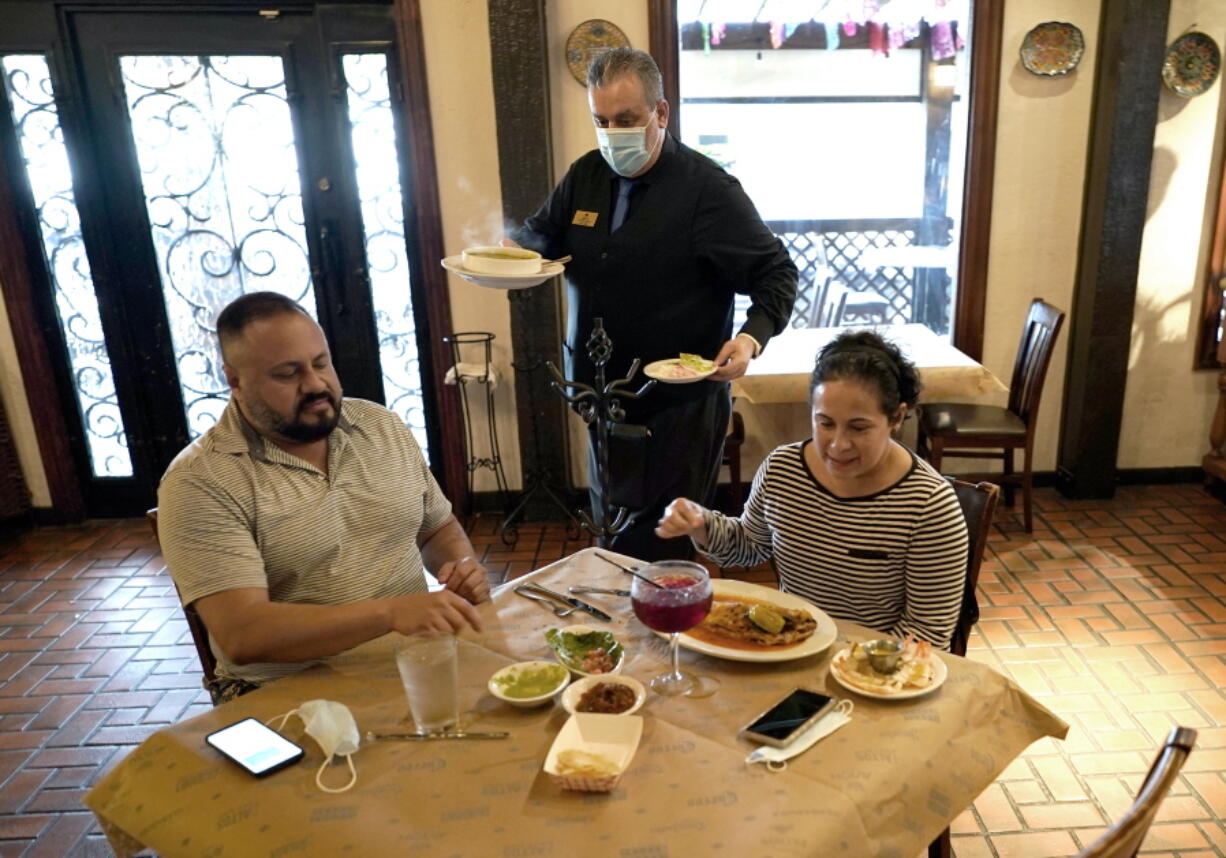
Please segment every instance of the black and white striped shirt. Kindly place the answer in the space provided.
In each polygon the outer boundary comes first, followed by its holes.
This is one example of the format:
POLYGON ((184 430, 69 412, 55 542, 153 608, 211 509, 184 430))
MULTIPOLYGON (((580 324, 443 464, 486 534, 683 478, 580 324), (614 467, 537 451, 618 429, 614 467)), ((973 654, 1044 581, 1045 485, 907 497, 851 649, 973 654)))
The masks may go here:
MULTIPOLYGON (((328 436, 328 474, 265 440, 244 421, 233 399, 217 424, 178 455, 164 475, 159 490, 159 542, 184 604, 215 593, 240 588, 267 588, 271 601, 332 605, 427 591, 417 536, 444 525, 451 515, 451 506, 434 479, 410 430, 397 415, 377 404, 359 399, 344 399, 337 428, 328 436)), ((303 668, 303 664, 257 664, 235 665, 214 645, 218 675, 262 683, 303 668)))
POLYGON ((967 533, 963 514, 952 487, 935 470, 912 454, 912 468, 897 483, 873 495, 854 498, 838 498, 818 482, 802 457, 808 440, 778 447, 770 453, 757 472, 746 507, 739 520, 711 510, 706 515, 709 545, 704 553, 721 565, 754 566, 774 556, 782 590, 809 600, 834 617, 900 636, 911 634, 947 649, 960 611, 967 566, 967 533))

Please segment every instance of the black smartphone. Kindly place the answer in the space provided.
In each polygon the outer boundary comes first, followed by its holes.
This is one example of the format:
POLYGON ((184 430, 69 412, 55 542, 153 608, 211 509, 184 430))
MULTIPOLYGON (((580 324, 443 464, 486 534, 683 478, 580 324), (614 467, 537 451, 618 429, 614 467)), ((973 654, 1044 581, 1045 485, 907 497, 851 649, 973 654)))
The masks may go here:
POLYGON ((755 719, 741 731, 742 736, 776 747, 786 746, 801 732, 836 704, 835 698, 802 688, 797 688, 755 719))
POLYGON ((304 757, 303 749, 254 718, 247 718, 209 734, 205 739, 208 744, 253 775, 259 777, 264 776, 294 763, 304 757))

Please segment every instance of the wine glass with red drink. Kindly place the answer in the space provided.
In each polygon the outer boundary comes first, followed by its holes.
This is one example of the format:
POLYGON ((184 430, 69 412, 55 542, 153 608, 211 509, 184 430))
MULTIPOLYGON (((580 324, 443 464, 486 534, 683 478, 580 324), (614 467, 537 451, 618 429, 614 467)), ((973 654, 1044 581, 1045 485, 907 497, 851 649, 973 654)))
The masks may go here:
POLYGON ((651 679, 650 686, 661 695, 672 696, 690 694, 697 684, 693 676, 681 672, 679 665, 678 634, 697 625, 709 614, 712 602, 712 587, 707 570, 699 564, 687 561, 671 560, 657 562, 640 569, 631 584, 631 599, 635 614, 642 623, 652 630, 669 634, 672 671, 651 679))

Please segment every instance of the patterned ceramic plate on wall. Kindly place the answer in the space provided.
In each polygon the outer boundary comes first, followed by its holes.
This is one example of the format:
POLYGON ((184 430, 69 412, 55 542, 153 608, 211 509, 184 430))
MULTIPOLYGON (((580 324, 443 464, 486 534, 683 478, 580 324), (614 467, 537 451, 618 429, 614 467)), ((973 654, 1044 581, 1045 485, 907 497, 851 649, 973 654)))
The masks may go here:
POLYGON ((1201 32, 1187 32, 1172 43, 1165 57, 1162 73, 1164 83, 1173 93, 1185 97, 1192 97, 1202 94, 1210 88, 1220 72, 1221 58, 1219 47, 1211 37, 1201 32))
POLYGON ((1050 76, 1063 75, 1073 70, 1079 63, 1084 52, 1084 39, 1080 29, 1068 22, 1046 22, 1036 26, 1027 33, 1020 48, 1021 63, 1027 70, 1037 75, 1050 76))

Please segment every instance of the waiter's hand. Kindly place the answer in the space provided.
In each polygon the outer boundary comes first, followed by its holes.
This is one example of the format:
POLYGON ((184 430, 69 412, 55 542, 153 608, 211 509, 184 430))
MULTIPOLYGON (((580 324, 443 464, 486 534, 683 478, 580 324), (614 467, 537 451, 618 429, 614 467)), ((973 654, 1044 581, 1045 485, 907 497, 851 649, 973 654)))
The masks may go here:
POLYGON ((754 341, 747 336, 738 336, 724 343, 714 360, 717 369, 708 379, 712 381, 729 382, 744 375, 756 349, 754 341))
POLYGON ((517 242, 512 239, 508 237, 504 237, 499 242, 500 246, 505 247, 522 247, 517 242))
POLYGON ((436 574, 437 579, 447 590, 455 593, 474 605, 489 599, 490 591, 488 578, 485 568, 472 557, 466 556, 457 560, 444 563, 436 574))

